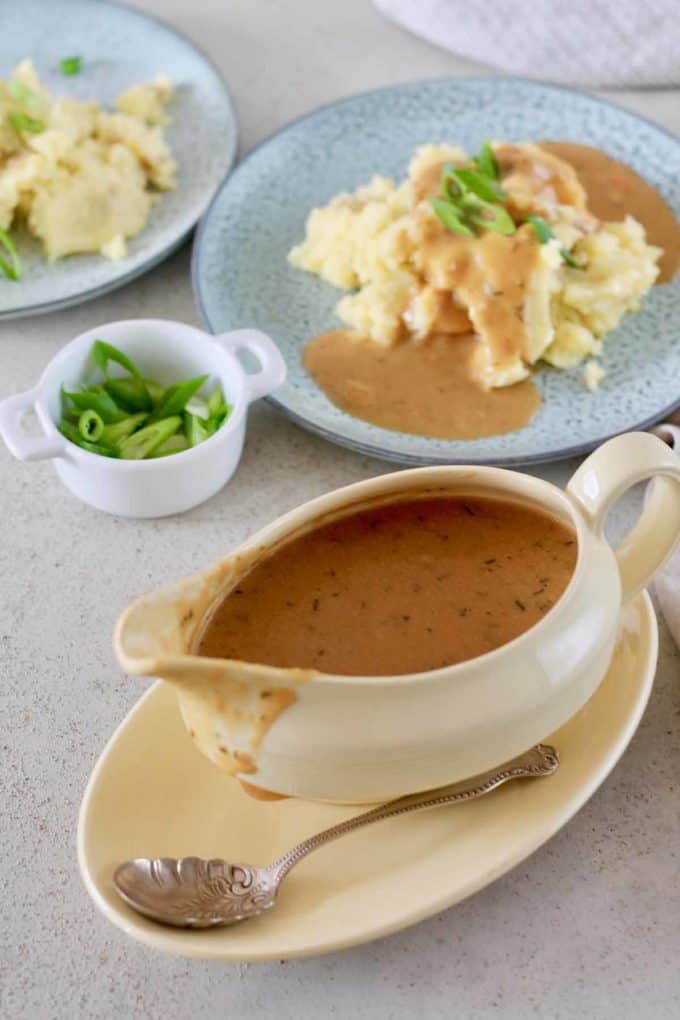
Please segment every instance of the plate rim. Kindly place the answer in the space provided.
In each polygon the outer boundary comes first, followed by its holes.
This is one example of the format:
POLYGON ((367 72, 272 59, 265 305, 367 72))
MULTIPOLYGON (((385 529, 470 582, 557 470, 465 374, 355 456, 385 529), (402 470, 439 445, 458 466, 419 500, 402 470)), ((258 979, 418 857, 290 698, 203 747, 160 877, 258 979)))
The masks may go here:
POLYGON ((118 0, 98 0, 99 5, 118 9, 163 28, 193 50, 213 72, 222 90, 226 108, 233 124, 232 140, 228 147, 225 171, 204 203, 202 210, 193 217, 191 224, 163 249, 123 275, 107 283, 103 283, 64 298, 57 298, 40 304, 24 305, 0 312, 0 322, 41 315, 71 307, 94 300, 123 286, 156 267, 179 249, 206 214, 217 194, 222 188, 235 166, 240 141, 241 129, 234 101, 228 86, 218 67, 201 46, 174 25, 153 14, 118 0))
POLYGON ((365 944, 409 928, 464 901, 513 869, 544 845, 580 811, 605 781, 621 759, 637 729, 648 703, 653 686, 658 658, 659 642, 658 622, 649 593, 645 589, 629 604, 641 606, 641 629, 647 631, 647 640, 635 675, 639 677, 631 710, 618 731, 605 761, 572 792, 562 812, 523 841, 510 859, 506 857, 462 888, 440 897, 436 904, 430 903, 399 920, 374 925, 360 934, 341 935, 328 941, 320 948, 310 942, 292 951, 285 949, 230 953, 228 943, 218 949, 199 938, 185 946, 188 934, 185 930, 143 926, 127 914, 119 912, 109 904, 89 870, 85 845, 87 837, 87 815, 100 775, 104 770, 112 747, 140 707, 154 696, 163 681, 158 680, 139 698, 115 729, 99 756, 87 783, 79 811, 77 830, 77 857, 81 880, 98 910, 110 922, 136 941, 165 953, 186 958, 218 960, 232 963, 298 959, 320 956, 365 944), (182 943, 176 932, 180 932, 185 938, 182 943))
MULTIPOLYGON (((626 107, 587 90, 515 75, 445 75, 392 84, 350 94, 323 104, 286 122, 251 148, 223 179, 198 222, 193 240, 190 269, 191 284, 195 302, 202 324, 212 335, 218 335, 207 311, 202 289, 199 265, 205 234, 211 217, 223 191, 256 153, 294 128, 320 114, 365 98, 404 89, 415 90, 427 84, 474 83, 485 84, 495 82, 514 83, 583 97, 595 103, 617 110, 658 131, 680 147, 680 138, 657 122, 626 107)), ((598 446, 622 432, 647 430, 680 408, 680 396, 658 412, 619 431, 611 432, 589 441, 534 454, 464 457, 453 451, 420 455, 385 449, 376 442, 358 440, 313 422, 286 405, 274 393, 263 398, 299 427, 334 444, 380 460, 412 466, 421 466, 454 463, 464 466, 491 464, 508 467, 554 462, 587 454, 598 446)), ((465 440, 451 440, 462 444, 465 440)))

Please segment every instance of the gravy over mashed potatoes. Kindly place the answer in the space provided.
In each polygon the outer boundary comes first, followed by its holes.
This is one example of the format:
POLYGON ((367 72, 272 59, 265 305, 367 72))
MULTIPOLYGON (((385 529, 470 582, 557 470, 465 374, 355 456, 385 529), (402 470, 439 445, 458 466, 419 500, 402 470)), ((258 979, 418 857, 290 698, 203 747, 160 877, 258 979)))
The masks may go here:
POLYGON ((126 254, 126 239, 140 234, 160 193, 175 188, 176 166, 163 136, 163 127, 167 122, 166 106, 172 91, 170 80, 162 74, 148 84, 134 85, 117 98, 114 111, 105 110, 97 101, 84 101, 52 95, 40 81, 29 59, 21 62, 8 81, 0 81, 0 228, 7 231, 21 223, 42 242, 49 261, 74 253, 97 252, 116 260, 126 254))
POLYGON ((669 209, 655 191, 628 168, 592 148, 568 143, 494 143, 491 148, 503 206, 512 219, 505 234, 482 228, 467 236, 447 228, 436 213, 430 200, 440 194, 444 167, 470 167, 471 158, 452 145, 425 145, 414 153, 406 180, 397 185, 383 176, 310 212, 304 241, 288 256, 293 265, 316 273, 329 282, 352 292, 339 301, 337 313, 351 330, 326 334, 308 345, 304 363, 331 399, 350 412, 387 427, 450 438, 493 434, 525 425, 539 405, 538 395, 527 380, 511 409, 510 394, 540 360, 564 370, 585 361, 584 381, 595 390, 604 372, 596 360, 605 335, 634 310, 657 279, 662 248, 679 250, 677 225, 669 209), (464 381, 470 393, 471 423, 445 421, 454 396, 460 405, 464 381), (409 401, 429 405, 419 419, 406 407, 405 387, 415 371, 420 376, 421 394, 410 388, 409 401), (385 379, 392 396, 391 413, 375 412, 380 401, 378 375, 385 379), (496 394, 509 387, 500 420, 495 420, 496 394), (649 201, 633 203, 628 215, 627 198, 643 188, 649 201), (654 222, 646 223, 642 213, 656 201, 654 222), (456 361, 458 377, 454 384, 448 377, 456 361), (334 359, 340 372, 332 382, 334 359))

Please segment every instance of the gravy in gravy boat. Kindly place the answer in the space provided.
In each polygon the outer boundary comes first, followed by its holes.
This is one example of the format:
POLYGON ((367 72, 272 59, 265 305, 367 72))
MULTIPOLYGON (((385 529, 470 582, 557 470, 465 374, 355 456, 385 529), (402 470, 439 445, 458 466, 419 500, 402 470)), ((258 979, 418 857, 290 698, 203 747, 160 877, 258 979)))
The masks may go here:
POLYGON ((355 511, 291 540, 257 563, 224 598, 208 621, 197 648, 199 655, 285 667, 297 667, 350 676, 390 676, 434 670, 476 657, 507 643, 537 623, 562 595, 574 571, 578 546, 573 529, 531 505, 488 498, 457 496, 416 498, 355 511))

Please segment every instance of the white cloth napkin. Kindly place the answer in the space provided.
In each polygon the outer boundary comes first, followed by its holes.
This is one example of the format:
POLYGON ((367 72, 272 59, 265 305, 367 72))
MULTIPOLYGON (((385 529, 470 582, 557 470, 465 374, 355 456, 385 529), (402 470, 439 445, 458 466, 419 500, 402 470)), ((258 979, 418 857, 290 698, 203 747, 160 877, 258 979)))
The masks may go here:
POLYGON ((597 85, 607 87, 671 86, 680 84, 680 41, 678 30, 680 7, 677 0, 564 0, 495 0, 491 3, 478 0, 374 0, 378 10, 404 27, 433 43, 467 58, 488 64, 515 75, 575 85, 597 85))
MULTIPOLYGON (((657 574, 654 585, 661 610, 677 645, 680 649, 680 548, 678 548, 663 569, 657 574)), ((652 431, 668 442, 680 454, 680 427, 669 423, 665 423, 652 431)))

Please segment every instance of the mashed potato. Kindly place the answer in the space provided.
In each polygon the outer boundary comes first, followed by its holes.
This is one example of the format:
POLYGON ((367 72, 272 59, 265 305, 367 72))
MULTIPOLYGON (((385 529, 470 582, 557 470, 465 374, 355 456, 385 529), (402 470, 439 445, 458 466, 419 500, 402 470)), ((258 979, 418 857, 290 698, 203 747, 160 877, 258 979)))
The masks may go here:
MULTIPOLYGON (((377 177, 351 194, 344 194, 310 213, 304 241, 289 253, 291 263, 353 293, 342 298, 336 309, 344 323, 379 344, 389 346, 409 337, 421 342, 434 332, 463 332, 442 325, 443 301, 453 305, 480 342, 475 375, 486 388, 506 386, 526 377, 540 359, 564 370, 601 353, 603 336, 615 328, 627 312, 635 311, 657 277, 660 250, 647 244, 642 226, 630 216, 621 222, 601 223, 587 210, 586 195, 571 165, 531 143, 493 145, 508 209, 518 229, 508 237, 485 231, 470 238, 451 233, 440 224, 427 198, 436 193, 444 163, 464 164, 470 160, 459 147, 427 144, 415 152, 406 180, 398 186, 386 177, 377 177), (553 237, 542 244, 524 217, 534 214, 545 218, 553 237)), ((600 366, 591 360, 585 374, 588 387, 595 390, 603 374, 600 366)))
POLYGON ((25 59, 15 70, 9 82, 0 82, 0 227, 6 231, 21 222, 42 242, 49 260, 80 252, 98 252, 109 258, 120 259, 126 254, 126 239, 140 234, 160 193, 175 188, 176 166, 161 131, 167 121, 166 106, 172 91, 169 79, 161 74, 152 82, 128 88, 116 101, 116 112, 105 111, 98 103, 53 96, 39 81, 31 62, 25 59))

